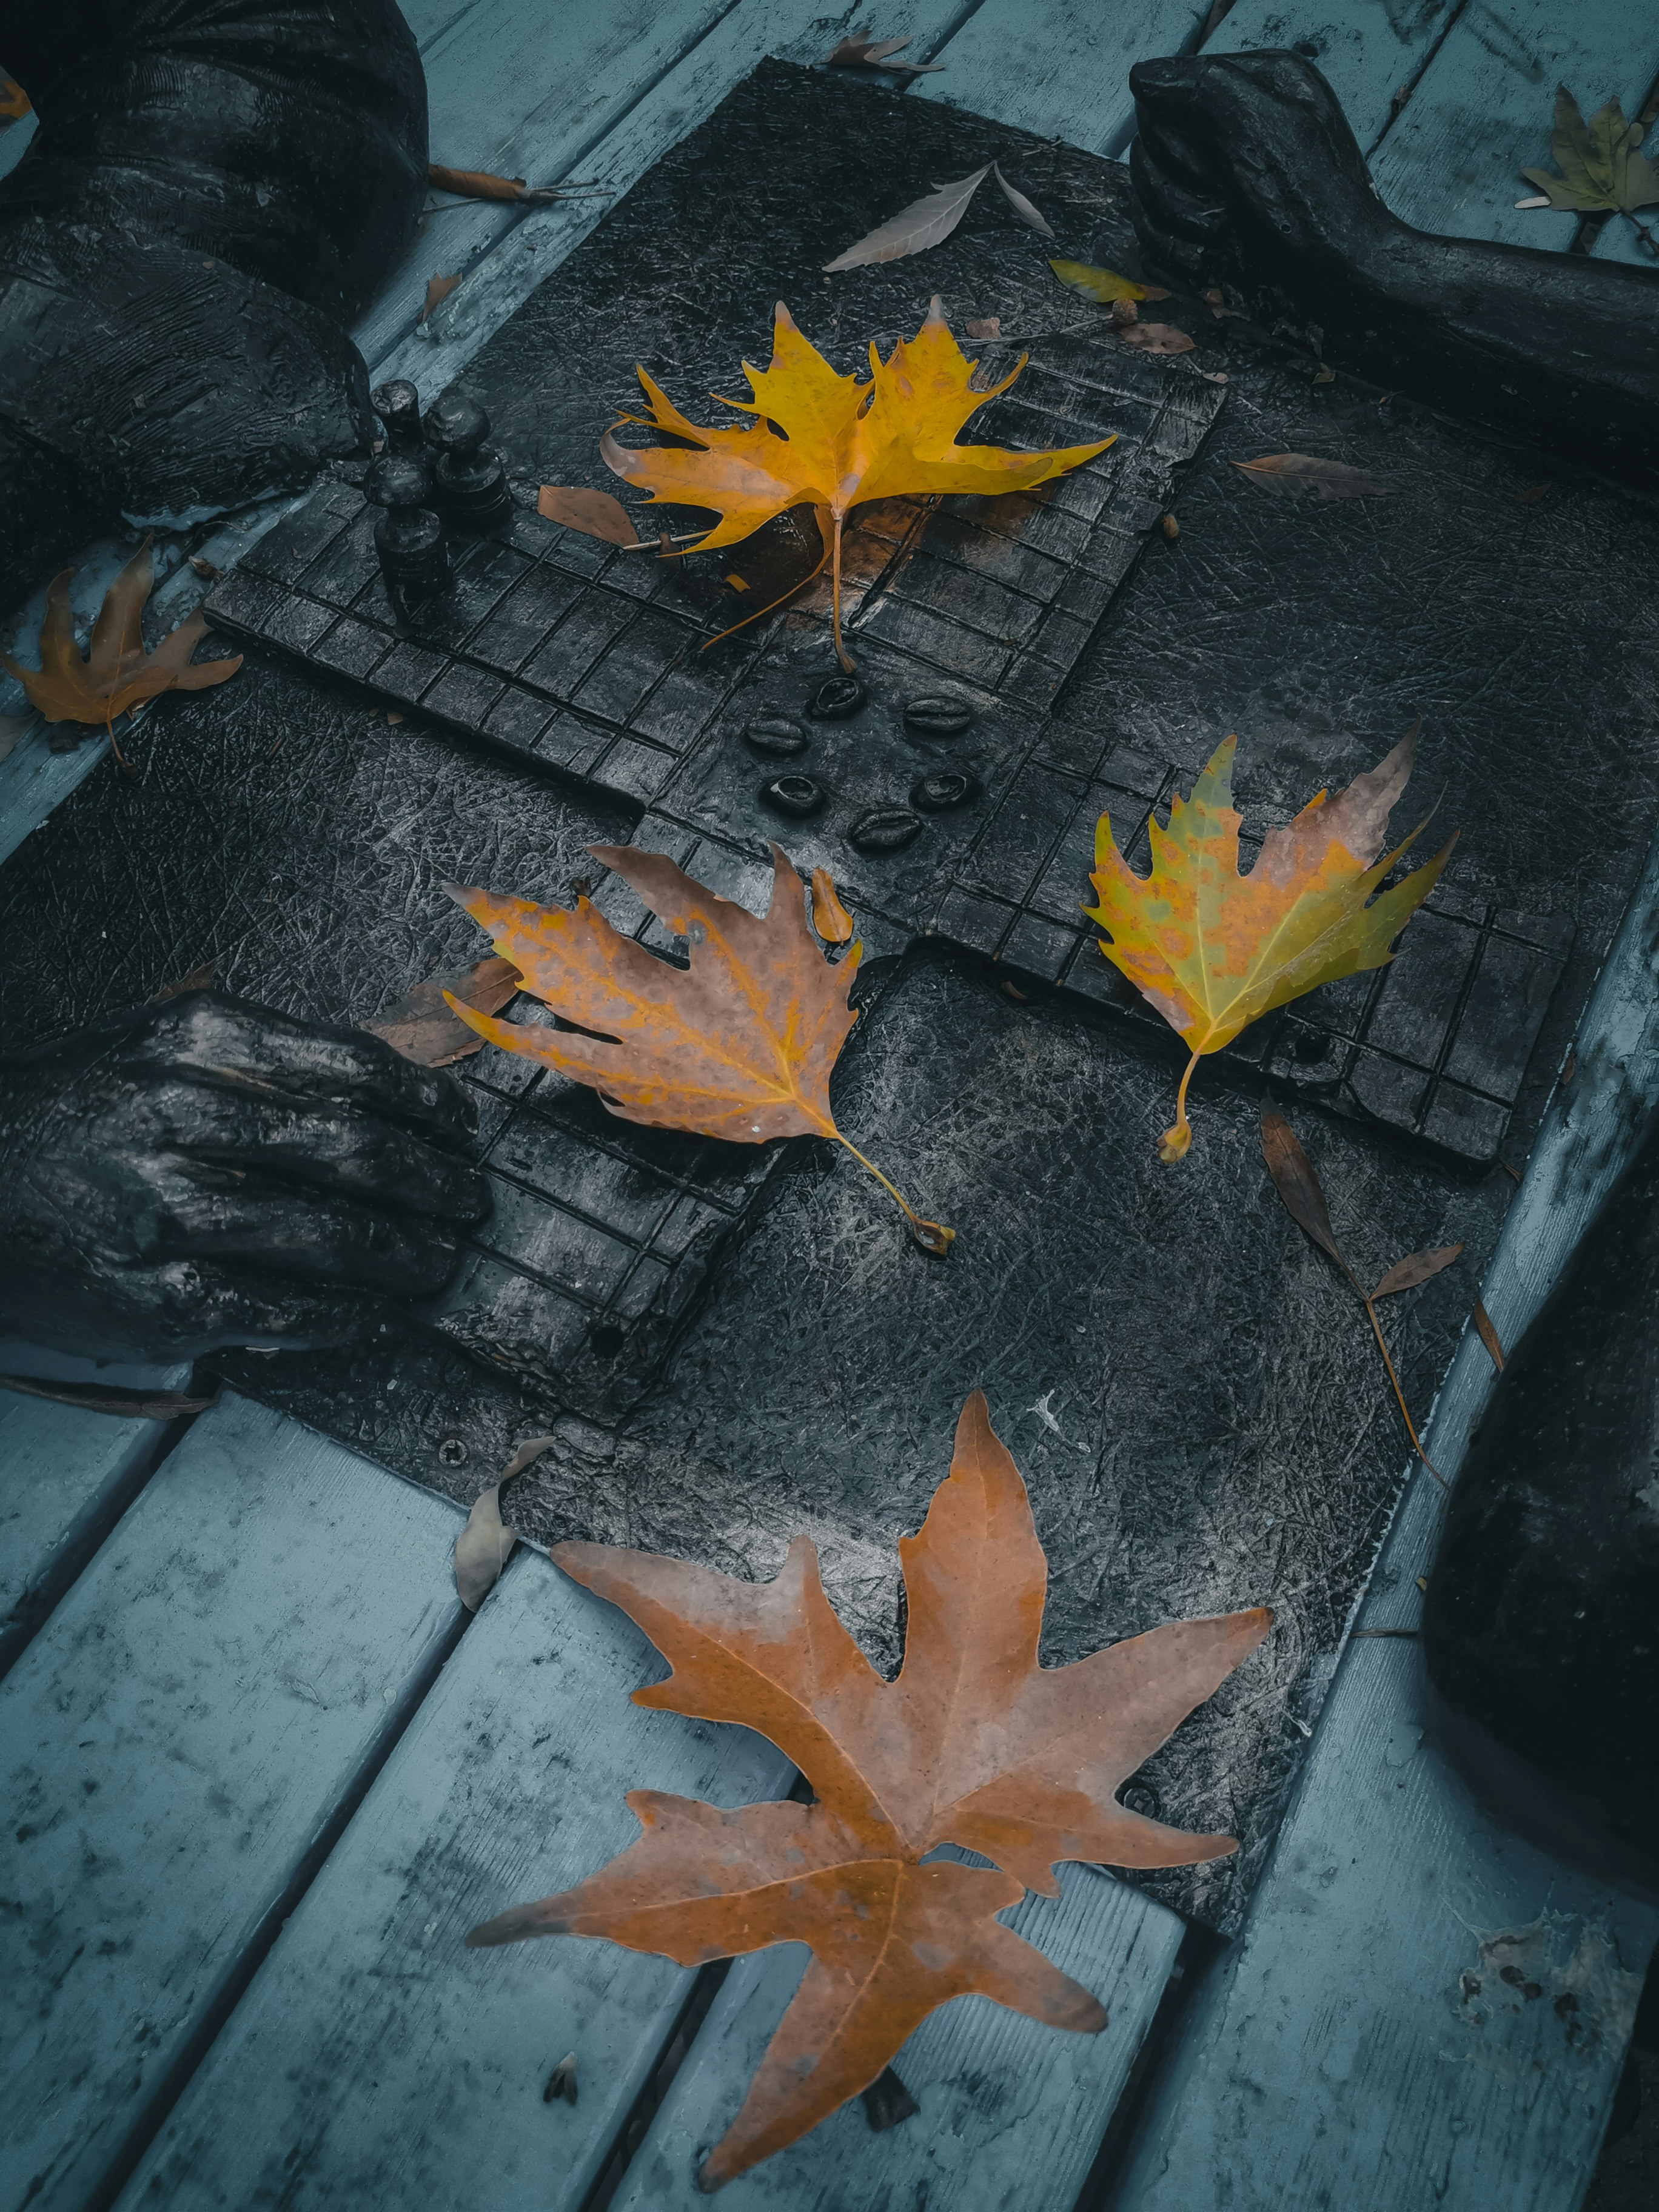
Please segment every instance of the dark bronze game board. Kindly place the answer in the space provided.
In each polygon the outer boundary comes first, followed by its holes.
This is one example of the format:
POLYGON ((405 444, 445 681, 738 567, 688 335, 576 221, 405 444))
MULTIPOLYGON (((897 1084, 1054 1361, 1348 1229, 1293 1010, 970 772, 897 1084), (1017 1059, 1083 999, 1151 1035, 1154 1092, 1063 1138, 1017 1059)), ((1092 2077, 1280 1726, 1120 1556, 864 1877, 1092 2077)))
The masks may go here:
POLYGON ((957 1242, 943 1264, 925 1258, 863 1170, 823 1145, 735 1146, 623 1124, 586 1090, 490 1048, 464 1064, 495 1206, 444 1297, 348 1351, 225 1359, 236 1384, 466 1503, 523 1435, 556 1440, 511 1493, 514 1524, 538 1540, 598 1536, 769 1575, 793 1532, 814 1534, 834 1598, 884 1662, 898 1648, 893 1540, 918 1523, 966 1391, 981 1386, 1026 1476, 1052 1568, 1044 1654, 1059 1662, 1160 1620, 1270 1603, 1275 1634, 1138 1781, 1170 1820, 1241 1835, 1237 1860, 1149 1877, 1161 1896, 1219 1928, 1237 1926, 1408 1462, 1364 1311, 1285 1212, 1261 1164, 1262 1104, 1289 1113, 1322 1176, 1345 1247, 1369 1280, 1407 1251, 1462 1243, 1466 1255, 1386 1316, 1409 1403, 1427 1410, 1493 1246, 1524 1151, 1644 848, 1659 789, 1659 623, 1629 543, 1647 528, 1614 494, 1514 457, 1343 378, 1330 386, 1183 301, 1198 346, 1176 361, 1133 352, 1048 269, 1049 253, 1123 268, 1133 252, 1120 167, 950 111, 769 63, 629 192, 465 368, 516 487, 511 522, 457 549, 453 594, 403 635, 380 590, 362 490, 331 478, 216 588, 209 612, 248 656, 234 684, 162 703, 131 741, 139 775, 92 777, 6 870, 0 1012, 20 1042, 147 997, 211 958, 224 987, 314 1018, 363 1022, 427 975, 487 949, 445 879, 567 903, 583 880, 617 925, 674 951, 586 848, 635 839, 736 898, 764 896, 768 840, 833 872, 866 942, 859 1024, 836 1075, 837 1120, 957 1242), (849 636, 868 702, 843 720, 810 711, 833 668, 822 579, 787 608, 721 637, 817 557, 787 522, 720 555, 664 561, 563 532, 533 513, 537 483, 609 484, 597 447, 648 370, 696 419, 764 347, 778 297, 839 370, 916 328, 936 292, 954 329, 996 316, 1005 339, 968 347, 999 374, 1029 350, 1027 374, 982 420, 986 437, 1031 446, 1117 434, 1101 459, 1036 495, 872 507, 848 536, 849 636), (1461 842, 1392 967, 1301 1000, 1198 1072, 1188 1162, 1157 1161, 1184 1053, 1101 956, 1082 912, 1097 815, 1144 865, 1147 821, 1233 729, 1246 842, 1377 759, 1420 713, 1419 769, 1395 827, 1461 842), (928 184, 995 157, 1056 227, 1041 240, 988 198, 930 254, 824 280, 823 264, 928 184), (1276 450, 1333 453, 1376 475, 1387 496, 1331 505, 1267 498, 1231 464, 1276 450))

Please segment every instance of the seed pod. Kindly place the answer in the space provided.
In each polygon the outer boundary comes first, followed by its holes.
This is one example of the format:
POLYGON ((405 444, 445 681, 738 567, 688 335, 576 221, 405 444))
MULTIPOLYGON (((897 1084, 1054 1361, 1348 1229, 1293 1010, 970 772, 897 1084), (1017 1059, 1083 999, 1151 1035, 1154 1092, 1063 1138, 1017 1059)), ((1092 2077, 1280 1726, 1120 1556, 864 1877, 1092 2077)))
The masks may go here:
POLYGON ((919 737, 946 738, 961 734, 972 722, 971 710, 957 700, 946 696, 927 695, 909 700, 904 709, 905 728, 919 737))
POLYGON ((785 774, 760 785, 758 794, 763 802, 779 812, 796 818, 807 819, 822 811, 826 797, 820 786, 811 778, 798 774, 785 774))
POLYGON ((1119 326, 1133 325, 1139 319, 1138 309, 1135 302, 1127 297, 1112 301, 1110 311, 1113 323, 1119 326))
POLYGON ((785 716, 768 714, 755 717, 743 728, 743 738, 756 751, 768 757, 784 758, 805 751, 809 742, 807 734, 799 723, 785 716))
POLYGON ((899 810, 875 810, 858 818, 848 833, 848 842, 860 852, 873 856, 897 852, 910 844, 920 833, 923 825, 918 816, 899 810))
POLYGON ((836 720, 848 719, 858 713, 866 704, 868 697, 866 687, 857 676, 843 674, 828 678, 814 690, 807 703, 807 712, 814 720, 836 720))
POLYGON ((943 770, 920 779, 912 786, 909 796, 912 805, 925 812, 943 812, 967 805, 980 796, 983 787, 978 777, 968 770, 943 770))

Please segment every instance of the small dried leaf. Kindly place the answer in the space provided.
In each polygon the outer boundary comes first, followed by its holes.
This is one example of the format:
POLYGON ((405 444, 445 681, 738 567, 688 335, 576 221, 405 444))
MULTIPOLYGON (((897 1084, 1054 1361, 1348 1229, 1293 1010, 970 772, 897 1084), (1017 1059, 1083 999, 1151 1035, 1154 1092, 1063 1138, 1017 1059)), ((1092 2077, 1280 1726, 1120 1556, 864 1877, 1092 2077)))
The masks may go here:
POLYGON ((122 568, 104 596, 84 660, 76 644, 67 588, 74 569, 62 571, 48 587, 46 610, 40 634, 40 670, 32 671, 3 656, 4 667, 21 682, 31 705, 49 721, 106 726, 137 704, 174 689, 190 690, 210 688, 228 680, 241 666, 241 656, 195 665, 190 658, 209 625, 199 609, 149 651, 143 647, 140 617, 154 582, 149 542, 122 568))
POLYGON ((912 203, 823 267, 826 273, 889 262, 914 254, 940 243, 954 231, 991 165, 987 165, 965 179, 936 186, 927 197, 912 203))
POLYGON ((945 67, 945 64, 924 64, 890 58, 910 43, 909 36, 874 41, 855 37, 843 39, 824 61, 826 66, 862 66, 913 75, 938 72, 945 67))
POLYGON ((1328 500, 1372 495, 1391 495, 1391 488, 1380 484, 1362 471, 1340 462, 1292 453, 1261 457, 1253 461, 1232 463, 1261 489, 1284 495, 1311 495, 1328 500))
POLYGON ((641 535, 623 504, 611 494, 587 488, 542 485, 538 493, 538 512, 544 517, 583 533, 620 545, 631 546, 638 543, 641 535))
POLYGON ((566 2054, 552 2071, 544 2089, 543 2100, 545 2105, 562 2099, 573 2106, 578 2102, 578 2095, 575 2052, 572 2051, 566 2054))
POLYGON ((461 275, 458 273, 448 276, 435 274, 430 278, 427 288, 421 320, 425 323, 442 302, 462 282, 461 275))
POLYGON ((453 1568, 458 1595, 467 1611, 476 1613, 496 1583, 519 1539, 502 1524, 500 1510, 501 1489, 556 1440, 550 1434, 520 1441, 495 1484, 477 1498, 454 1547, 453 1568))
POLYGON ((1160 300, 1170 296, 1166 289, 1144 284, 1101 267, 1065 260, 1050 259, 1049 266, 1064 284, 1103 305, 1121 299, 1132 301, 1160 300))
POLYGON ((1000 339, 1001 334, 1000 317, 994 317, 969 319, 964 325, 965 334, 970 338, 981 342, 1000 339))
POLYGON ((1496 1328, 1482 1302, 1477 1297, 1474 1304, 1473 1315, 1478 1334, 1496 1369, 1501 1372, 1505 1364, 1504 1349, 1496 1328))
POLYGON ((436 164, 428 165, 428 180, 433 188, 470 198, 507 202, 518 202, 525 193, 526 179, 508 179, 490 173, 448 168, 436 164))
POLYGON ((1465 1248, 1462 1242, 1451 1246, 1413 1253, 1393 1265, 1380 1279, 1371 1295, 1373 1299, 1414 1287, 1441 1272, 1456 1260, 1465 1248))
POLYGON ((854 923, 838 896, 830 872, 825 867, 814 867, 811 879, 811 908, 814 927, 826 943, 839 944, 848 942, 854 935, 854 923))
POLYGON ((482 1050, 485 1039, 469 1028, 451 1009, 447 994, 489 1016, 499 1012, 520 988, 520 977, 509 961, 489 956, 463 969, 439 971, 360 1027, 387 1042, 404 1058, 424 1066, 445 1067, 482 1050))
POLYGON ((1151 354, 1167 356, 1182 354, 1194 349, 1195 343, 1186 332, 1171 325, 1138 321, 1131 326, 1115 326, 1115 334, 1122 343, 1151 354))
POLYGON ((1165 538, 1172 542, 1177 539, 1180 534, 1180 528, 1177 520, 1171 514, 1167 514, 1162 518, 1161 526, 1162 532, 1165 538))
POLYGON ((167 1421, 204 1412, 216 1401, 211 1397, 196 1397, 168 1392, 135 1392, 115 1386, 52 1382, 9 1374, 0 1374, 0 1388, 87 1410, 122 1417, 167 1421))
POLYGON ((31 101, 21 86, 8 76, 0 74, 0 131, 5 130, 31 112, 31 101))
POLYGON ((1015 212, 1028 227, 1045 236, 1052 238, 1055 235, 1050 225, 1030 199, 1008 182, 998 165, 994 162, 992 166, 994 174, 1009 204, 1015 212))
POLYGON ((1352 1283, 1356 1281, 1336 1243, 1321 1184, 1292 1129, 1282 1115, 1270 1109, 1262 1113, 1261 1126, 1261 1151, 1270 1175, 1287 1209, 1305 1233, 1332 1258, 1352 1283))

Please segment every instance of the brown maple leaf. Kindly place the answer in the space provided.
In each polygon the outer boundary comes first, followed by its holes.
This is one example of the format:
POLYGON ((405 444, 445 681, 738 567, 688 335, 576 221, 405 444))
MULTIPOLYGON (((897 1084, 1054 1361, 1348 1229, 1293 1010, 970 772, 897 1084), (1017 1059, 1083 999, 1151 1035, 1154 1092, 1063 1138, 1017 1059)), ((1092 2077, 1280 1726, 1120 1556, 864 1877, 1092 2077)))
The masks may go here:
POLYGON ((715 2187, 793 2142, 878 2077, 921 2020, 954 1996, 977 1993, 1054 2027, 1097 2033, 1107 2015, 1097 1999, 995 1918, 1029 1887, 1056 1896, 1053 1866, 1066 1859, 1136 1867, 1198 1863, 1233 1851, 1233 1838, 1184 1833, 1127 1809, 1115 1796, 1126 1780, 1263 1638, 1273 1618, 1265 1609, 1164 1626, 1056 1669, 1038 1663, 1048 1569, 1022 1480, 976 1391, 963 1410, 950 1476, 935 1493, 921 1533, 899 1543, 908 1608, 904 1662, 895 1681, 882 1680, 827 1602, 811 1540, 797 1538, 776 1580, 758 1585, 687 1563, 594 1543, 562 1543, 552 1556, 567 1572, 628 1613, 672 1664, 669 1680, 635 1692, 636 1705, 756 1729, 799 1764, 817 1802, 752 1804, 732 1811, 647 1790, 628 1796, 644 1832, 631 1848, 570 1891, 505 1913, 468 1936, 478 1948, 556 1933, 595 1936, 692 1966, 785 1942, 806 1943, 813 1959, 761 2063, 740 2113, 701 2170, 702 2185, 715 2187), (982 1854, 1003 1871, 924 1857, 942 1843, 982 1854))
POLYGON ((112 728, 114 718, 136 705, 170 690, 196 690, 222 684, 240 667, 242 656, 192 665, 191 656, 209 625, 199 609, 149 652, 144 648, 139 617, 154 583, 149 542, 118 572, 104 597, 84 659, 76 643, 67 588, 75 569, 63 570, 48 586, 46 609, 38 640, 42 665, 37 672, 3 656, 5 668, 21 682, 32 706, 49 721, 70 721, 112 728))
POLYGON ((854 666, 842 642, 840 599, 842 532, 847 514, 860 503, 904 495, 964 493, 993 495, 1036 487, 1098 455, 1113 440, 1033 453, 955 443, 958 433, 979 408, 1010 386, 1025 367, 1025 355, 1000 382, 979 389, 935 298, 915 337, 898 340, 885 363, 870 344, 871 381, 837 374, 798 329, 782 302, 776 305, 772 362, 764 371, 743 364, 754 398, 721 403, 760 418, 748 426, 703 427, 683 416, 641 368, 637 370, 651 412, 620 419, 669 433, 684 445, 629 449, 607 431, 600 448, 609 467, 659 501, 713 509, 720 520, 697 540, 696 550, 735 544, 793 506, 812 504, 832 572, 834 643, 844 668, 854 666))
POLYGON ((597 1091, 610 1111, 629 1121, 748 1144, 805 1133, 839 1142, 893 1195, 923 1248, 942 1254, 955 1232, 920 1217, 886 1177, 836 1127, 827 1092, 830 1072, 857 1016, 847 1002, 861 950, 856 944, 838 964, 829 963, 807 925, 804 890, 784 852, 773 843, 774 886, 767 915, 759 919, 691 878, 665 856, 633 848, 590 847, 689 947, 689 966, 672 965, 616 930, 583 895, 573 911, 468 886, 446 888, 490 934, 496 952, 522 976, 522 986, 577 1030, 516 1025, 482 1013, 447 992, 446 1001, 464 1023, 506 1051, 540 1060, 597 1091))

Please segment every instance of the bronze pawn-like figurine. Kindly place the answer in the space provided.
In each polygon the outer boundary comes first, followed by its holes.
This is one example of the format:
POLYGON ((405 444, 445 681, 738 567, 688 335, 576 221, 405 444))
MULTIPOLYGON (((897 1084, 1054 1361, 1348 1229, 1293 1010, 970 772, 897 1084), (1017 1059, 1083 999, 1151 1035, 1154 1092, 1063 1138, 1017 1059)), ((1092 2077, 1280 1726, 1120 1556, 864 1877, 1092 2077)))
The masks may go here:
POLYGON ((450 528, 471 533, 484 532, 510 520, 513 507, 501 456, 485 444, 490 428, 489 417, 477 402, 453 389, 441 395, 425 412, 425 441, 440 453, 433 477, 434 492, 440 510, 450 528))
POLYGON ((369 399, 385 429, 387 451, 392 454, 421 459, 424 453, 424 441, 417 386, 407 379, 392 379, 374 387, 369 399))
POLYGON ((426 467, 419 459, 395 454, 383 456, 369 468, 364 486, 368 498, 384 509, 374 526, 374 542, 381 571, 393 608, 401 621, 410 622, 423 607, 448 589, 453 576, 442 521, 428 504, 430 489, 426 467))

